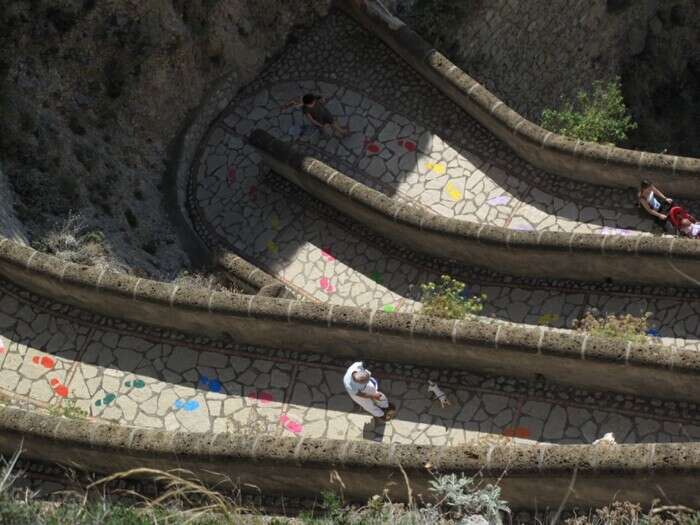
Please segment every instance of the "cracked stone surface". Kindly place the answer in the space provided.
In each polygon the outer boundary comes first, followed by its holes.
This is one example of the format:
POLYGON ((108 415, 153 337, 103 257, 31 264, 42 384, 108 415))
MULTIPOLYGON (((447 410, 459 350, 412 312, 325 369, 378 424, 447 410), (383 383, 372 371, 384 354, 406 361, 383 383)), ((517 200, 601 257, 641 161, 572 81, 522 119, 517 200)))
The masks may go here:
POLYGON ((398 407, 397 419, 378 425, 345 394, 341 379, 349 362, 316 355, 268 349, 225 343, 106 318, 40 298, 0 280, 0 309, 4 316, 0 328, 0 393, 7 403, 30 404, 38 409, 56 407, 59 412, 75 404, 91 417, 138 427, 210 433, 228 431, 252 435, 265 434, 441 445, 488 439, 495 443, 521 443, 537 441, 553 443, 588 443, 611 431, 620 443, 700 441, 700 411, 695 403, 679 403, 568 388, 537 381, 480 376, 465 372, 431 369, 417 366, 368 363, 383 390, 398 407), (438 382, 452 403, 444 409, 428 393, 428 378, 438 382))

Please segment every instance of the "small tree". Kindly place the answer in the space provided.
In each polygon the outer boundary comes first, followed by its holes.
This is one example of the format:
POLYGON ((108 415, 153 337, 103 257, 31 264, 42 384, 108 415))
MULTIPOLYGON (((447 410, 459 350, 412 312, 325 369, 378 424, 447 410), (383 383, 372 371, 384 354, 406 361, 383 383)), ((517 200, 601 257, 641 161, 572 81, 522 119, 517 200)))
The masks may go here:
POLYGON ((468 316, 481 314, 484 307, 484 301, 488 298, 485 294, 469 297, 465 284, 447 275, 442 275, 439 283, 431 282, 421 285, 422 295, 422 314, 426 315, 451 319, 462 319, 468 316))
POLYGON ((636 128, 636 124, 628 113, 621 90, 619 77, 605 84, 601 81, 594 82, 591 94, 581 91, 577 94, 576 102, 564 101, 561 110, 544 109, 541 122, 542 127, 563 135, 591 142, 619 144, 627 139, 627 132, 636 128))

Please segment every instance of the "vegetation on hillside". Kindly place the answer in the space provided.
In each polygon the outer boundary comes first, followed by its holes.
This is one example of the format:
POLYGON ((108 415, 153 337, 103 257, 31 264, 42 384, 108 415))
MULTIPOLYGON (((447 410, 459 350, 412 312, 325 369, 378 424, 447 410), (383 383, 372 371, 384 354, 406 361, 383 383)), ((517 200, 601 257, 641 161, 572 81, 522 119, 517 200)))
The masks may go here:
POLYGON ((621 90, 620 79, 617 78, 606 84, 600 81, 594 81, 591 94, 580 90, 575 101, 564 100, 560 109, 544 109, 541 121, 542 127, 560 134, 585 141, 603 143, 622 144, 627 138, 627 133, 638 126, 628 113, 621 90))

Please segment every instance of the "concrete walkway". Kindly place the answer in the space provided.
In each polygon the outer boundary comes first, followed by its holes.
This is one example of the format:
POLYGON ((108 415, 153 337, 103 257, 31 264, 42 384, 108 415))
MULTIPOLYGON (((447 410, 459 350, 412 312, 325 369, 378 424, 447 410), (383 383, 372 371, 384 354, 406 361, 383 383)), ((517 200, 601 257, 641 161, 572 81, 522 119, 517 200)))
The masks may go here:
POLYGON ((350 401, 342 386, 342 376, 349 363, 314 355, 225 344, 105 318, 35 297, 5 282, 0 282, 0 393, 6 403, 61 410, 76 404, 92 417, 140 427, 213 433, 228 431, 258 435, 262 433, 303 437, 316 437, 441 445, 456 444, 477 439, 497 443, 540 441, 555 443, 589 443, 612 430, 619 442, 643 442, 692 441, 700 439, 700 412, 694 404, 653 401, 628 396, 594 393, 535 382, 418 367, 368 363, 384 390, 398 407, 397 419, 380 426, 350 401), (427 379, 437 380, 453 404, 444 409, 429 397, 427 379))

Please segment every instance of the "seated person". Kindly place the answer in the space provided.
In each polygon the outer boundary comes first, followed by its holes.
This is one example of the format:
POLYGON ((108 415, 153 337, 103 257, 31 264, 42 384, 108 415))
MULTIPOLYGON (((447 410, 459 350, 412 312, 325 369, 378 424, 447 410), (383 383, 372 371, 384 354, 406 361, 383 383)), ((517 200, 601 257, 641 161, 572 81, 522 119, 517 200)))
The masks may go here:
POLYGON ((680 220, 679 232, 684 235, 691 238, 700 238, 700 223, 696 222, 690 217, 686 217, 680 220))
POLYGON ((665 224, 668 213, 671 208, 673 201, 665 195, 648 180, 642 180, 638 197, 640 205, 649 213, 654 216, 661 225, 665 224))
POLYGON ((301 100, 292 99, 281 108, 286 109, 290 107, 302 107, 302 111, 305 117, 315 126, 332 134, 336 131, 342 137, 348 134, 349 130, 340 126, 336 120, 324 104, 325 100, 317 95, 309 94, 305 94, 301 100))

